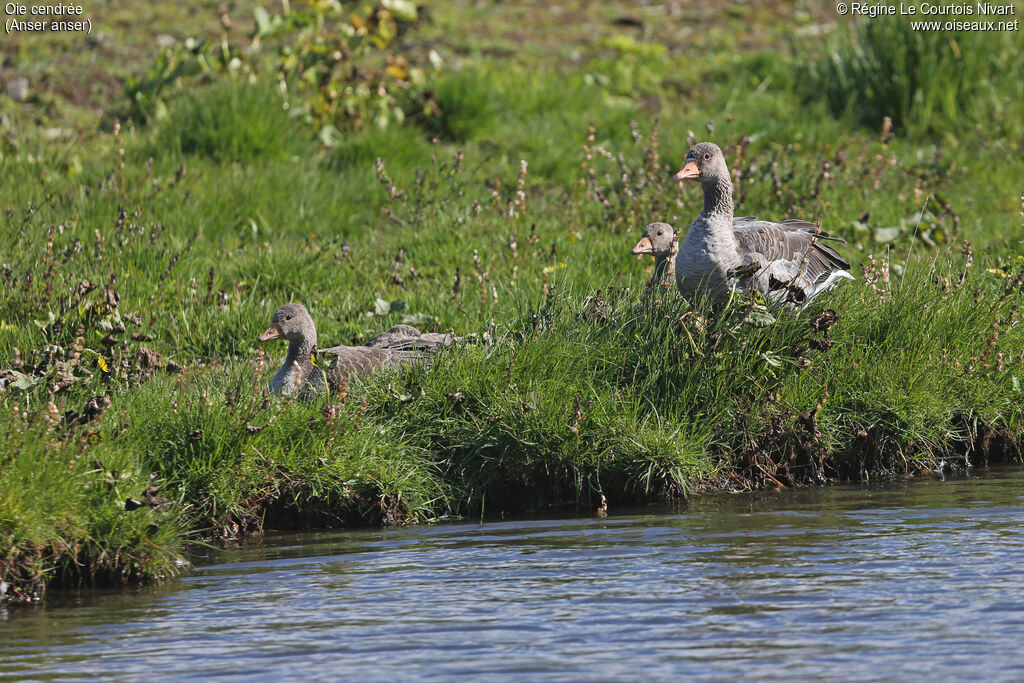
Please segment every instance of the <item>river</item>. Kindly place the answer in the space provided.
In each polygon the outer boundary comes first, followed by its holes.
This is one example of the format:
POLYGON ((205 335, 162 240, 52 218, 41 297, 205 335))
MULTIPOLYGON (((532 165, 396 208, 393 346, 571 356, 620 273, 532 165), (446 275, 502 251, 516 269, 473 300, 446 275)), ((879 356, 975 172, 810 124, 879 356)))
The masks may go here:
POLYGON ((447 523, 408 528, 267 535, 259 545, 218 551, 200 559, 194 572, 159 586, 109 591, 53 591, 41 605, 0 607, 0 677, 17 679, 236 680, 311 679, 365 681, 460 680, 472 681, 829 680, 1024 680, 1024 468, 983 469, 961 478, 697 497, 689 506, 612 510, 608 518, 571 517, 447 523))

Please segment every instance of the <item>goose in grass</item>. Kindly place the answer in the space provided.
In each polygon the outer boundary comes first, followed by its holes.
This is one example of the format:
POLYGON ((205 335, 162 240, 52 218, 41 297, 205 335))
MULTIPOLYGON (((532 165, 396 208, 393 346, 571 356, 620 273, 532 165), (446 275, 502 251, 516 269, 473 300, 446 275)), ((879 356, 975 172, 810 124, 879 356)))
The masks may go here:
POLYGON ((284 363, 270 381, 271 392, 287 395, 309 392, 322 393, 327 387, 334 391, 351 375, 411 362, 424 357, 422 351, 380 346, 376 347, 360 346, 339 346, 317 350, 317 334, 315 325, 306 308, 302 304, 290 303, 280 307, 273 313, 270 326, 258 339, 261 343, 282 338, 289 341, 288 353, 284 363), (314 367, 312 355, 315 350, 321 361, 314 367))
POLYGON ((666 274, 675 236, 674 228, 669 224, 662 222, 656 222, 646 225, 642 233, 642 238, 630 252, 635 255, 648 254, 654 255, 654 272, 652 276, 653 281, 660 282, 666 274))
POLYGON ((721 149, 713 143, 702 142, 693 146, 687 155, 684 167, 674 176, 678 180, 693 180, 701 183, 703 194, 703 210, 694 222, 679 247, 675 263, 676 284, 683 296, 691 300, 704 295, 721 304, 733 292, 759 291, 771 301, 804 305, 842 279, 853 279, 849 272, 850 265, 826 241, 845 243, 814 224, 799 220, 787 220, 779 223, 759 220, 755 217, 734 218, 732 181, 721 149))
MULTIPOLYGON (((642 233, 642 238, 630 252, 635 255, 649 254, 654 256, 654 273, 651 280, 658 281, 664 278, 667 272, 675 237, 675 230, 672 225, 662 222, 656 222, 646 225, 642 233)), ((733 218, 734 230, 737 225, 746 221, 756 220, 756 217, 746 216, 733 218)))

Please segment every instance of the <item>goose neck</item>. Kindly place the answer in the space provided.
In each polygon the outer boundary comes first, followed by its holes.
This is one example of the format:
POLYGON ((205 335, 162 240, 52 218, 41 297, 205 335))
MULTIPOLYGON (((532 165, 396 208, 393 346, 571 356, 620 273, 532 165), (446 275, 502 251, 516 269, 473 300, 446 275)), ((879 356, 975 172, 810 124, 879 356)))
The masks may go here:
POLYGON ((702 183, 704 205, 703 212, 706 216, 720 216, 728 218, 730 224, 733 217, 733 190, 731 181, 728 177, 702 183))
POLYGON ((288 354, 286 360, 286 365, 293 364, 306 369, 312 365, 311 356, 316 346, 316 341, 315 337, 311 339, 307 337, 303 337, 299 339, 292 339, 289 343, 288 354))

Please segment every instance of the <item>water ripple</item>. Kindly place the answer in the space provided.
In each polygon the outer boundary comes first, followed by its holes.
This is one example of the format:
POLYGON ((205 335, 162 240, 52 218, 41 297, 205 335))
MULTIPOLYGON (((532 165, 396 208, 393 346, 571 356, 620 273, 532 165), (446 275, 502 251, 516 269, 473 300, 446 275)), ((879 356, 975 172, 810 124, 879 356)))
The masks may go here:
POLYGON ((1024 563, 1024 471, 1011 468, 961 480, 710 497, 697 502, 684 514, 647 509, 606 519, 547 519, 268 537, 262 547, 221 552, 214 563, 164 587, 90 594, 54 593, 44 606, 0 609, 0 634, 5 642, 0 677, 23 679, 61 678, 265 680, 279 678, 374 681, 414 680, 643 681, 684 677, 702 680, 924 680, 1019 680, 1024 658, 1016 644, 1024 640, 1024 609, 1019 567, 1024 563))

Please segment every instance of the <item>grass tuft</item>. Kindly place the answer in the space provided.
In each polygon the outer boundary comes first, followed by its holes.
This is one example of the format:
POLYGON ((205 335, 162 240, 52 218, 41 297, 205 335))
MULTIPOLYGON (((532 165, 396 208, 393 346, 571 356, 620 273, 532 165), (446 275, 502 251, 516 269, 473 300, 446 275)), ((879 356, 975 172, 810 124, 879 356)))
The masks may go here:
POLYGON ((182 93, 173 101, 166 118, 161 124, 160 147, 175 150, 181 154, 203 156, 219 162, 250 161, 256 159, 281 160, 309 149, 308 139, 303 129, 290 117, 283 100, 271 87, 227 78, 212 85, 193 92, 182 93))
POLYGON ((418 117, 420 124, 428 133, 448 141, 462 142, 491 133, 492 128, 504 106, 498 90, 492 85, 492 76, 488 71, 467 69, 446 74, 440 77, 429 92, 423 94, 426 102, 422 116, 418 117))
POLYGON ((1013 31, 990 32, 965 30, 915 30, 907 17, 879 17, 842 31, 827 45, 824 57, 805 54, 802 78, 798 79, 807 100, 824 98, 834 116, 852 116, 859 123, 878 130, 888 116, 899 129, 913 135, 948 134, 955 137, 965 132, 978 120, 1001 128, 1000 120, 1013 119, 1003 131, 1004 135, 1019 134, 1022 69, 1019 44, 1013 31))

